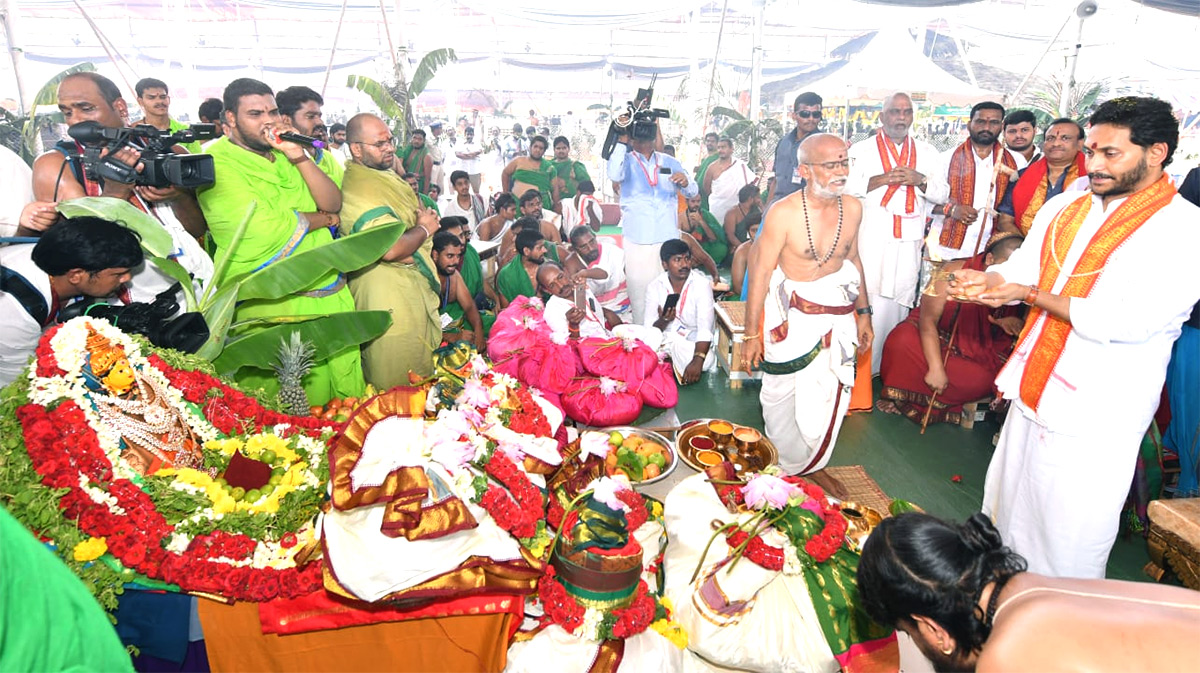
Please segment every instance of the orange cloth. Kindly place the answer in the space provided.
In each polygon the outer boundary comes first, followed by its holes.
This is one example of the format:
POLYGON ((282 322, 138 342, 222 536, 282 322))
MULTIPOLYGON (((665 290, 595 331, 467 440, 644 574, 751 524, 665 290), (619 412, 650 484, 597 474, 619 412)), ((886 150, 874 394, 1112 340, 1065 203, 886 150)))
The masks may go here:
POLYGON ((207 600, 199 600, 199 611, 210 667, 214 673, 226 671, 415 671, 424 672, 457 671, 500 671, 505 667, 511 614, 455 616, 370 625, 284 636, 262 635, 257 603, 239 603, 229 606, 207 600))
POLYGON ((856 412, 871 411, 873 407, 873 395, 871 369, 871 350, 859 355, 856 364, 856 376, 849 405, 847 409, 847 415, 856 412))

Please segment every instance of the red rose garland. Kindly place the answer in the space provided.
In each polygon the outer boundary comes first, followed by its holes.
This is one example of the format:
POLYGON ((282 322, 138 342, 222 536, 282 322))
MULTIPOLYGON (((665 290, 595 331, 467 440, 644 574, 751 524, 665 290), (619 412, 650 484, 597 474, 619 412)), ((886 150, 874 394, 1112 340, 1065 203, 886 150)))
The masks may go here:
MULTIPOLYGON (((544 609, 542 624, 557 624, 571 634, 583 624, 587 608, 570 595, 557 579, 555 569, 548 565, 545 574, 539 582, 538 595, 544 609)), ((601 639, 625 639, 645 631, 658 615, 660 606, 651 594, 645 581, 640 580, 633 599, 627 607, 612 610, 611 614, 615 619, 610 632, 595 634, 584 634, 585 638, 597 636, 601 639)), ((663 618, 669 618, 669 614, 664 614, 663 618)))
MULTIPOLYGON (((822 510, 817 514, 823 520, 823 527, 805 542, 804 551, 813 561, 820 563, 828 560, 842 547, 849 524, 840 513, 840 507, 830 502, 821 487, 796 476, 787 476, 784 480, 802 489, 806 495, 817 503, 822 510)), ((742 555, 764 568, 776 571, 782 570, 784 561, 783 550, 763 541, 761 535, 756 535, 747 543, 749 534, 735 527, 727 536, 727 545, 735 550, 745 544, 742 555)), ((722 501, 730 501, 737 505, 745 504, 740 488, 735 486, 714 484, 722 501)))
POLYGON ((484 467, 485 472, 505 486, 512 497, 495 484, 489 484, 479 503, 492 517, 502 529, 518 538, 533 538, 537 533, 537 522, 542 519, 545 504, 541 492, 516 465, 499 451, 495 451, 484 467))

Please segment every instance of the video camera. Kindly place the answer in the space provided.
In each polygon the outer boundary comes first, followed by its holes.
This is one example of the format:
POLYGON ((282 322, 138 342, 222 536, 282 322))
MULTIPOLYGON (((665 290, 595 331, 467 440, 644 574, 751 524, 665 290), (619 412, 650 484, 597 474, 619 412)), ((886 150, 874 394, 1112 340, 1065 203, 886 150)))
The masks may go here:
POLYGON ((111 305, 99 299, 81 301, 68 305, 61 313, 57 321, 62 322, 81 315, 105 319, 125 332, 143 335, 155 346, 191 353, 198 351, 210 337, 210 331, 202 314, 195 312, 183 313, 176 317, 179 307, 176 297, 182 286, 178 282, 155 297, 154 302, 136 302, 125 305, 111 305))
POLYGON ((202 154, 175 154, 171 148, 177 144, 208 140, 216 137, 216 129, 214 124, 197 124, 173 133, 162 131, 150 125, 114 128, 106 127, 95 121, 87 121, 69 127, 68 134, 85 148, 81 156, 85 173, 89 179, 96 180, 101 178, 121 183, 163 188, 174 185, 187 188, 193 188, 212 184, 215 179, 213 156, 202 154), (125 147, 130 147, 140 152, 139 162, 144 166, 140 172, 136 170, 136 163, 131 166, 114 158, 112 154, 125 147), (107 147, 109 154, 101 158, 101 152, 107 147))
POLYGON ((669 110, 650 107, 651 103, 655 76, 652 80, 649 88, 639 89, 636 100, 627 103, 627 109, 612 120, 600 155, 606 160, 610 157, 621 135, 628 135, 631 140, 656 140, 658 133, 657 119, 670 117, 669 110))

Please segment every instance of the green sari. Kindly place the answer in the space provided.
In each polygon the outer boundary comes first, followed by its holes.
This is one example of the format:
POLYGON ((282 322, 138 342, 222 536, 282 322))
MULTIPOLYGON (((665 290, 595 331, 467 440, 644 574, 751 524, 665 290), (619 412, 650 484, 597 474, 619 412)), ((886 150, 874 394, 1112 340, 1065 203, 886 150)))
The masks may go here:
MULTIPOLYGON (((219 255, 229 248, 234 234, 253 201, 256 206, 245 235, 230 258, 225 276, 213 280, 219 285, 224 280, 259 270, 283 258, 333 242, 328 228, 310 231, 298 213, 316 212, 316 205, 299 171, 281 152, 273 151, 273 161, 233 144, 226 136, 207 146, 207 151, 214 159, 214 169, 221 179, 196 193, 219 255)), ((238 304, 234 322, 260 317, 318 315, 356 310, 354 301, 339 272, 330 270, 302 292, 281 299, 245 301, 238 304)), ((364 388, 361 360, 358 348, 348 348, 316 364, 304 378, 304 387, 312 405, 325 404, 329 399, 361 395, 364 388)), ((269 395, 277 393, 279 384, 267 362, 262 368, 246 367, 237 372, 236 380, 247 387, 264 389, 269 395)))
POLYGON ((730 251, 723 229, 712 214, 702 206, 700 212, 702 216, 701 220, 693 234, 702 247, 713 259, 716 264, 720 265, 725 259, 730 251))
MULTIPOLYGON (((408 384, 410 371, 422 377, 430 376, 433 366, 433 352, 441 343, 441 329, 438 311, 440 285, 431 256, 432 242, 428 237, 414 254, 411 263, 379 261, 351 275, 349 286, 359 310, 386 310, 392 314, 392 323, 387 332, 363 347, 363 367, 368 381, 381 390, 408 384)), ((399 221, 405 224, 406 231, 416 225, 417 196, 404 179, 391 170, 377 170, 352 162, 346 171, 341 224, 344 234, 399 221)))

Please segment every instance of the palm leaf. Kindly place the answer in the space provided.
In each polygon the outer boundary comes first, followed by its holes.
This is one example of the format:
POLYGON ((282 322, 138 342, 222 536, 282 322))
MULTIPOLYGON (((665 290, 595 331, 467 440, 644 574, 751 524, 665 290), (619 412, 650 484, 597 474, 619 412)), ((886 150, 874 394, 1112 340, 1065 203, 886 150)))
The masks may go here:
POLYGON ((169 232, 155 218, 133 206, 130 202, 108 197, 82 197, 57 203, 56 209, 67 218, 82 217, 95 217, 119 223, 132 230, 140 236, 143 249, 152 256, 166 258, 175 251, 175 244, 169 232))
POLYGON ((711 112, 711 116, 722 116, 730 118, 736 121, 746 120, 746 117, 736 110, 722 106, 714 106, 711 112))
POLYGON ((411 78, 408 89, 408 97, 410 101, 418 97, 425 89, 432 80, 438 69, 447 64, 458 61, 455 51, 449 47, 430 51, 424 55, 418 64, 411 78))
POLYGON ((346 87, 358 90, 371 98, 372 102, 380 109, 382 116, 394 120, 403 119, 405 113, 400 103, 393 97, 388 88, 376 80, 360 75, 350 75, 347 79, 346 87))
POLYGON ((290 256, 249 275, 240 284, 238 300, 243 301, 254 299, 275 299, 307 288, 319 278, 332 270, 343 272, 355 271, 376 261, 393 245, 405 229, 405 224, 397 222, 389 225, 374 227, 307 251, 290 256))
POLYGON ((231 340, 213 363, 219 372, 230 376, 246 366, 262 367, 275 358, 281 340, 288 337, 291 332, 299 332, 302 339, 314 345, 316 349, 314 360, 319 361, 373 339, 385 333, 391 324, 391 315, 386 311, 353 311, 325 315, 299 323, 286 323, 263 329, 257 329, 242 337, 231 340))

